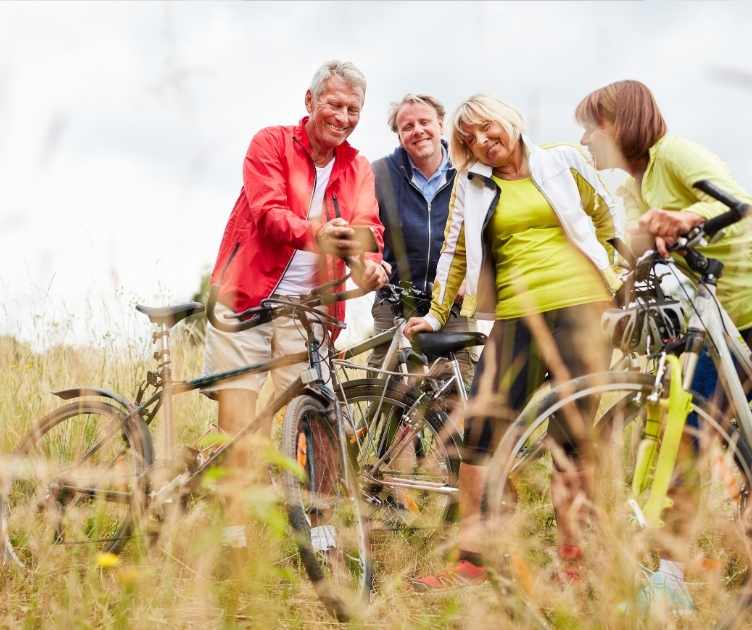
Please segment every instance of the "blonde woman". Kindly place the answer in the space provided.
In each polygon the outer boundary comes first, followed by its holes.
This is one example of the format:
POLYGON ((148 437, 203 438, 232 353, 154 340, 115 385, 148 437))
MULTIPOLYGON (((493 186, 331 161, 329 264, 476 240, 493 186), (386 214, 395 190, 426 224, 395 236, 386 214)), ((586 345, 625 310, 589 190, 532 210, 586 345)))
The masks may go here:
MULTIPOLYGON (((459 477, 461 515, 458 562, 441 573, 415 580, 416 589, 427 590, 486 580, 479 552, 479 528, 482 494, 485 482, 485 461, 509 422, 513 420, 549 372, 556 381, 607 368, 609 352, 599 337, 599 314, 611 304, 612 289, 617 285, 611 267, 610 239, 621 234, 623 220, 618 207, 583 154, 573 146, 538 147, 526 136, 524 119, 515 108, 491 96, 476 95, 459 105, 452 119, 449 154, 457 170, 445 232, 445 239, 435 279, 431 309, 425 317, 410 319, 406 332, 437 331, 444 325, 464 278, 466 284, 462 315, 496 320, 474 377, 472 395, 491 395, 503 402, 504 412, 496 417, 470 417, 465 422, 465 451, 459 477)), ((569 512, 575 492, 582 491, 575 482, 573 490, 553 493, 559 527, 559 552, 565 579, 576 579, 580 552, 569 512)), ((551 427, 550 434, 579 470, 585 435, 574 427, 551 427)), ((553 487, 562 488, 568 484, 555 482, 553 487)))

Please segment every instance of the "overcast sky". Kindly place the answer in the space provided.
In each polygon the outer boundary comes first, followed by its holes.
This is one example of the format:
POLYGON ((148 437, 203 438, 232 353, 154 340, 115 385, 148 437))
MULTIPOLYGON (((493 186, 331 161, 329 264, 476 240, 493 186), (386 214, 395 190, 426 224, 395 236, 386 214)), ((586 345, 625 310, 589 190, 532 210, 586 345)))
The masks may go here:
POLYGON ((160 303, 190 298, 204 269, 212 265, 228 215, 240 191, 242 159, 252 134, 266 125, 295 123, 304 113, 303 96, 317 65, 331 57, 353 60, 370 81, 361 122, 350 141, 372 160, 392 150, 396 140, 384 123, 389 102, 410 90, 437 95, 451 111, 462 98, 477 92, 489 92, 517 105, 528 117, 531 135, 539 142, 577 142, 581 134, 573 119, 573 108, 586 93, 615 79, 638 78, 653 88, 672 132, 690 137, 722 155, 742 184, 752 189, 752 66, 749 49, 752 11, 748 3, 435 3, 96 3, 0 3, 0 332, 40 342, 102 342, 105 334, 146 336, 147 327, 132 310, 134 302, 160 303))

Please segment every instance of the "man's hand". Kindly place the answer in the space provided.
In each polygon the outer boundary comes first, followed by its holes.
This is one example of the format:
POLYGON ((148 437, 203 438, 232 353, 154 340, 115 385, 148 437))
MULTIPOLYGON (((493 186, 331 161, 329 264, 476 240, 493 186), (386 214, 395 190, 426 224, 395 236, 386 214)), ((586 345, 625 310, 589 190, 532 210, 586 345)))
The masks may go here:
POLYGON ((637 232, 646 232, 655 237, 656 250, 664 257, 669 257, 668 247, 674 244, 679 236, 688 232, 694 227, 704 222, 705 218, 687 211, 667 211, 656 208, 650 208, 639 220, 637 232))
POLYGON ((408 339, 412 339, 413 335, 420 332, 433 332, 433 329, 430 323, 423 317, 411 317, 405 326, 403 333, 408 339))
POLYGON ((385 285, 388 281, 388 276, 384 267, 380 263, 367 259, 351 267, 352 274, 352 278, 358 287, 364 290, 371 291, 379 288, 385 285))
POLYGON ((357 256, 362 253, 362 245, 359 241, 355 239, 355 233, 346 220, 342 218, 338 217, 327 222, 319 229, 316 235, 316 240, 321 252, 344 258, 350 256, 357 256))

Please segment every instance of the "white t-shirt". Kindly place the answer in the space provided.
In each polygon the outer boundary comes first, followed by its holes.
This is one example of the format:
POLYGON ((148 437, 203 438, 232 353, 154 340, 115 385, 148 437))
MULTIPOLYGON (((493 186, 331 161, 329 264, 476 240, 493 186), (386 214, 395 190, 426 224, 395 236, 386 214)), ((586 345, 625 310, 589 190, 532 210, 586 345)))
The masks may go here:
MULTIPOLYGON (((316 274, 319 262, 319 254, 310 251, 296 250, 291 261, 280 282, 275 292, 284 295, 301 295, 309 293, 316 285, 316 274)), ((310 220, 320 218, 322 214, 324 195, 334 164, 334 158, 324 167, 316 167, 316 174, 315 187, 307 218, 310 220)))

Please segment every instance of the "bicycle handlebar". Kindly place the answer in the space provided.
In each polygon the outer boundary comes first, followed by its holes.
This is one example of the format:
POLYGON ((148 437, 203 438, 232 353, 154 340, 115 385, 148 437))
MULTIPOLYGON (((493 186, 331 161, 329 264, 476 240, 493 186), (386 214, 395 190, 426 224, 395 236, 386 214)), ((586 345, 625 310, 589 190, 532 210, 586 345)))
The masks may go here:
POLYGON ((281 316, 294 316, 302 312, 308 313, 323 323, 344 329, 345 324, 337 319, 323 312, 316 310, 316 307, 347 300, 365 295, 367 291, 360 289, 331 293, 320 293, 320 287, 298 301, 292 301, 276 298, 268 298, 262 301, 259 306, 249 308, 239 313, 234 313, 226 318, 239 320, 233 323, 219 319, 215 312, 215 308, 220 287, 212 284, 209 294, 206 311, 209 322, 220 331, 233 333, 247 330, 281 316))
MULTIPOLYGON (((694 246, 701 243, 704 238, 711 238, 721 230, 743 219, 749 213, 752 207, 730 195, 707 180, 701 180, 694 183, 694 187, 727 206, 729 210, 698 225, 679 237, 675 243, 668 247, 668 250, 683 255, 690 269, 702 275, 708 274, 709 281, 716 281, 722 271, 723 267, 721 263, 707 258, 697 251, 694 246)), ((638 282, 647 278, 653 266, 657 263, 667 262, 653 250, 649 250, 632 263, 632 280, 638 282)))
POLYGON ((735 198, 717 187, 708 180, 701 180, 694 183, 694 187, 727 206, 729 210, 721 214, 706 221, 700 226, 705 236, 711 238, 721 230, 741 220, 750 212, 751 206, 735 198))

